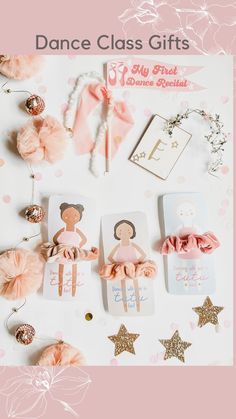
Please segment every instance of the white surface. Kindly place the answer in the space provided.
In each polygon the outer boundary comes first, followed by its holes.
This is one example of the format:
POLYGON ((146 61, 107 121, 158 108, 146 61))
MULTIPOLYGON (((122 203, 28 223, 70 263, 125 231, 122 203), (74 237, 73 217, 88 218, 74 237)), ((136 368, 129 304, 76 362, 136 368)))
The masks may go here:
MULTIPOLYGON (((86 355, 88 365, 108 365, 116 362, 120 365, 181 365, 176 358, 165 362, 162 359, 164 348, 158 340, 170 338, 177 327, 183 340, 192 342, 192 346, 185 352, 187 365, 230 365, 232 361, 232 187, 232 140, 225 147, 225 164, 230 168, 227 174, 219 173, 219 179, 206 174, 205 166, 208 157, 203 137, 209 128, 196 117, 186 122, 184 128, 193 134, 191 141, 167 180, 163 181, 127 160, 149 119, 150 111, 166 117, 174 115, 186 106, 186 100, 191 107, 202 107, 211 112, 219 113, 224 121, 226 131, 232 133, 232 57, 222 56, 195 56, 189 57, 159 56, 161 61, 186 65, 203 65, 204 69, 189 77, 195 82, 208 88, 198 92, 183 93, 151 90, 135 89, 116 91, 116 95, 125 97, 134 107, 135 125, 120 149, 112 165, 112 173, 97 180, 88 170, 89 156, 76 157, 71 143, 64 160, 52 166, 46 164, 34 170, 42 174, 42 180, 37 182, 38 192, 45 203, 49 194, 62 193, 76 193, 95 198, 97 211, 94 215, 96 226, 94 233, 94 246, 99 244, 99 219, 104 214, 127 211, 146 211, 148 221, 152 251, 150 255, 158 264, 159 273, 154 285, 156 313, 151 317, 114 318, 103 310, 101 281, 95 271, 88 282, 87 297, 84 301, 71 303, 45 300, 40 292, 28 298, 27 306, 18 313, 12 323, 27 322, 35 326, 38 336, 59 337, 79 348, 86 355), (209 228, 219 237, 221 244, 215 259, 217 292, 211 297, 214 304, 226 307, 219 316, 220 329, 217 334, 213 325, 196 328, 197 316, 191 308, 203 304, 204 296, 177 296, 168 294, 165 288, 162 257, 155 250, 155 244, 160 238, 160 233, 157 209, 157 198, 166 192, 202 191, 206 199, 210 216, 209 228), (128 331, 141 334, 135 343, 136 356, 125 352, 113 361, 114 345, 106 337, 117 333, 120 325, 124 321, 128 331), (94 319, 88 323, 83 317, 87 311, 93 313, 94 319)), ((33 234, 38 231, 38 226, 29 224, 18 213, 30 202, 31 183, 25 163, 16 153, 14 144, 10 139, 10 133, 24 124, 28 117, 17 105, 25 99, 25 94, 0 94, 0 158, 6 162, 0 169, 1 185, 0 209, 1 213, 0 230, 0 249, 4 250, 20 241, 23 236, 33 234), (11 201, 6 204, 6 195, 11 196, 11 201)), ((25 89, 45 96, 48 113, 62 120, 62 109, 72 88, 73 78, 84 72, 94 70, 102 73, 103 64, 113 57, 95 56, 70 58, 66 56, 47 56, 42 74, 29 81, 8 83, 10 88, 25 89)), ((40 352, 51 340, 38 341, 27 348, 20 345, 5 331, 4 322, 12 307, 18 305, 1 298, 0 321, 0 363, 9 365, 34 364, 40 352)), ((39 237, 26 245, 33 249, 41 242, 39 237)), ((43 232, 48 227, 44 223, 43 232)))

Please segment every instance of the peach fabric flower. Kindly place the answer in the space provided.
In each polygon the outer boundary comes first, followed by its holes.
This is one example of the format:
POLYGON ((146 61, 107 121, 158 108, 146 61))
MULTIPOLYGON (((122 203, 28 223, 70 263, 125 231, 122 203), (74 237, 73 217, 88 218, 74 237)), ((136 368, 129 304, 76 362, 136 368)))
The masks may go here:
POLYGON ((53 243, 48 242, 41 245, 41 252, 45 259, 49 262, 54 262, 59 260, 64 257, 68 261, 74 261, 87 260, 89 261, 98 259, 99 252, 98 248, 94 247, 93 246, 90 250, 86 250, 75 246, 71 246, 62 244, 57 245, 53 243))
POLYGON ((140 277, 143 276, 149 278, 153 278, 157 272, 157 267, 155 263, 155 262, 149 260, 142 263, 137 264, 136 269, 136 277, 140 277))
POLYGON ((66 133, 64 128, 61 123, 51 116, 47 116, 44 118, 31 118, 27 124, 21 128, 17 136, 17 147, 20 154, 23 159, 32 163, 39 163, 44 160, 53 163, 63 158, 66 146, 66 133))
POLYGON ((193 249, 197 248, 203 253, 211 254, 213 251, 220 246, 220 243, 216 236, 211 232, 207 232, 202 235, 192 234, 185 236, 181 237, 177 236, 170 236, 166 238, 160 250, 163 255, 166 255, 173 252, 176 252, 181 254, 190 252, 193 249))
POLYGON ((77 349, 65 343, 59 343, 57 344, 51 345, 45 349, 41 355, 37 365, 42 366, 68 366, 75 365, 73 366, 85 365, 85 361, 84 357, 81 352, 77 349))
POLYGON ((18 249, 14 250, 9 250, 0 255, 0 295, 8 299, 13 300, 24 298, 30 294, 37 291, 41 286, 43 275, 43 262, 37 253, 23 249, 18 249))
POLYGON ((136 264, 132 262, 123 262, 110 264, 106 264, 102 266, 99 272, 101 278, 109 281, 110 280, 136 279, 140 277, 152 278, 156 275, 157 270, 155 262, 147 260, 149 261, 140 262, 136 264))

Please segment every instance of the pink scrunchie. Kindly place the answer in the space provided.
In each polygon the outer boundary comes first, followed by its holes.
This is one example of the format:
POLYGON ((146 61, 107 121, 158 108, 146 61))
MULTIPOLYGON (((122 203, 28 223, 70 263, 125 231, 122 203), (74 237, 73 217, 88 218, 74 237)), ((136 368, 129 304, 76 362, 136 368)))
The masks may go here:
POLYGON ((41 245, 41 253, 47 261, 52 262, 56 262, 59 258, 64 258, 69 261, 76 261, 87 260, 89 261, 97 259, 99 254, 99 250, 95 247, 92 247, 91 250, 86 250, 75 246, 71 246, 62 244, 57 245, 53 243, 48 242, 41 245))
POLYGON ((192 234, 180 237, 178 236, 170 236, 166 238, 161 248, 160 252, 164 255, 174 252, 181 253, 179 254, 187 253, 194 249, 198 248, 202 253, 210 254, 217 248, 220 246, 220 243, 215 235, 211 232, 207 232, 202 235, 192 234))
POLYGON ((132 262, 123 262, 103 265, 99 272, 101 278, 107 280, 114 280, 133 279, 137 279, 142 276, 149 278, 153 278, 157 272, 157 268, 155 262, 148 260, 149 261, 140 262, 136 264, 132 262))

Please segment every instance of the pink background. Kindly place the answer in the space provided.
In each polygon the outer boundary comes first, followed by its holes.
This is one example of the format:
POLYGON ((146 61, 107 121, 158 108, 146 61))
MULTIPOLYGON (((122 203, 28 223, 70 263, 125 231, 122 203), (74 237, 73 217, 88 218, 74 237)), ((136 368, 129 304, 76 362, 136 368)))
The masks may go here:
MULTIPOLYGON (((71 0, 64 2, 42 0, 38 3, 21 0, 21 2, 9 1, 1 7, 0 50, 6 53, 28 53, 34 51, 34 33, 43 33, 50 37, 64 37, 79 38, 88 36, 92 40, 102 33, 115 33, 120 36, 124 36, 124 30, 129 37, 138 37, 147 38, 153 33, 176 33, 191 40, 195 43, 186 53, 222 53, 235 54, 236 45, 235 38, 236 30, 235 26, 236 8, 232 1, 209 0, 169 1, 165 6, 150 0, 141 5, 142 1, 119 0, 119 2, 100 0, 99 2, 71 0)), ((190 418, 208 417, 212 418, 231 417, 229 413, 234 411, 235 367, 189 367, 185 368, 171 367, 154 368, 138 367, 86 367, 81 370, 87 372, 91 380, 86 396, 74 410, 81 418, 90 419, 96 416, 105 418, 137 418, 162 416, 166 418, 175 417, 190 418)), ((56 387, 52 398, 49 391, 53 372, 49 369, 47 375, 33 366, 22 372, 17 368, 1 368, 0 409, 1 419, 10 417, 33 418, 41 417, 46 418, 59 417, 63 419, 72 416, 55 397, 61 400, 65 397, 74 397, 74 402, 78 401, 78 395, 71 396, 70 383, 76 384, 80 376, 80 370, 70 368, 61 372, 65 375, 63 384, 56 387), (31 375, 41 373, 40 378, 36 380, 40 400, 47 398, 47 410, 43 410, 43 404, 32 412, 27 411, 27 402, 30 411, 34 403, 31 398, 25 398, 24 407, 17 399, 20 391, 29 395, 27 385, 35 385, 31 375), (23 412, 20 416, 15 416, 11 406, 16 407, 23 412), (26 381, 18 386, 17 376, 26 381)), ((105 53, 100 50, 92 49, 88 53, 105 53)), ((106 53, 118 53, 118 51, 106 51, 106 53)), ((151 52, 144 49, 140 53, 151 52)), ((170 54, 178 51, 169 51, 170 54)))
MULTIPOLYGON (((70 39, 77 38, 81 39, 88 38, 92 41, 94 48, 88 51, 79 50, 75 53, 115 53, 125 54, 123 50, 119 51, 109 50, 103 51, 97 48, 95 41, 98 35, 114 33, 118 37, 124 37, 126 33, 128 38, 139 38, 146 40, 154 33, 164 34, 173 33, 182 38, 188 38, 191 42, 191 49, 184 50, 184 54, 213 53, 224 53, 233 54, 236 47, 235 36, 235 18, 236 12, 234 0, 169 0, 165 2, 161 2, 154 0, 121 0, 117 1, 101 0, 97 1, 69 0, 65 1, 43 0, 38 3, 23 0, 19 2, 8 0, 1 8, 0 40, 2 52, 11 53, 26 53, 33 52, 35 48, 35 34, 44 34, 51 38, 66 38, 70 39)), ((133 52, 141 54, 148 53, 160 53, 147 47, 133 52)), ((163 51, 161 53, 182 54, 181 50, 163 51)), ((42 53, 54 53, 50 50, 43 50, 42 53)), ((61 51, 55 53, 67 53, 61 51)))

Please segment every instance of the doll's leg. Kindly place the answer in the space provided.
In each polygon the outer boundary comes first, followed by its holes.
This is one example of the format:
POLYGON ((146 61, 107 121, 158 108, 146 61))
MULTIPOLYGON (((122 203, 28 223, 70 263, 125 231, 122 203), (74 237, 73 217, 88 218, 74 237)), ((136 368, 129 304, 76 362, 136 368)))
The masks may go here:
POLYGON ((76 292, 76 288, 77 276, 77 264, 73 264, 72 267, 72 296, 75 296, 76 292))
POLYGON ((58 277, 59 275, 58 290, 59 296, 62 296, 63 280, 64 269, 64 265, 63 264, 59 264, 59 268, 58 277))
POLYGON ((122 297, 124 309, 124 310, 126 313, 128 309, 127 304, 127 299, 126 286, 126 282, 125 280, 121 280, 121 283, 122 297))
POLYGON ((132 281, 134 282, 133 283, 135 292, 135 296, 136 306, 137 312, 140 312, 140 302, 139 287, 138 281, 137 279, 132 281))

